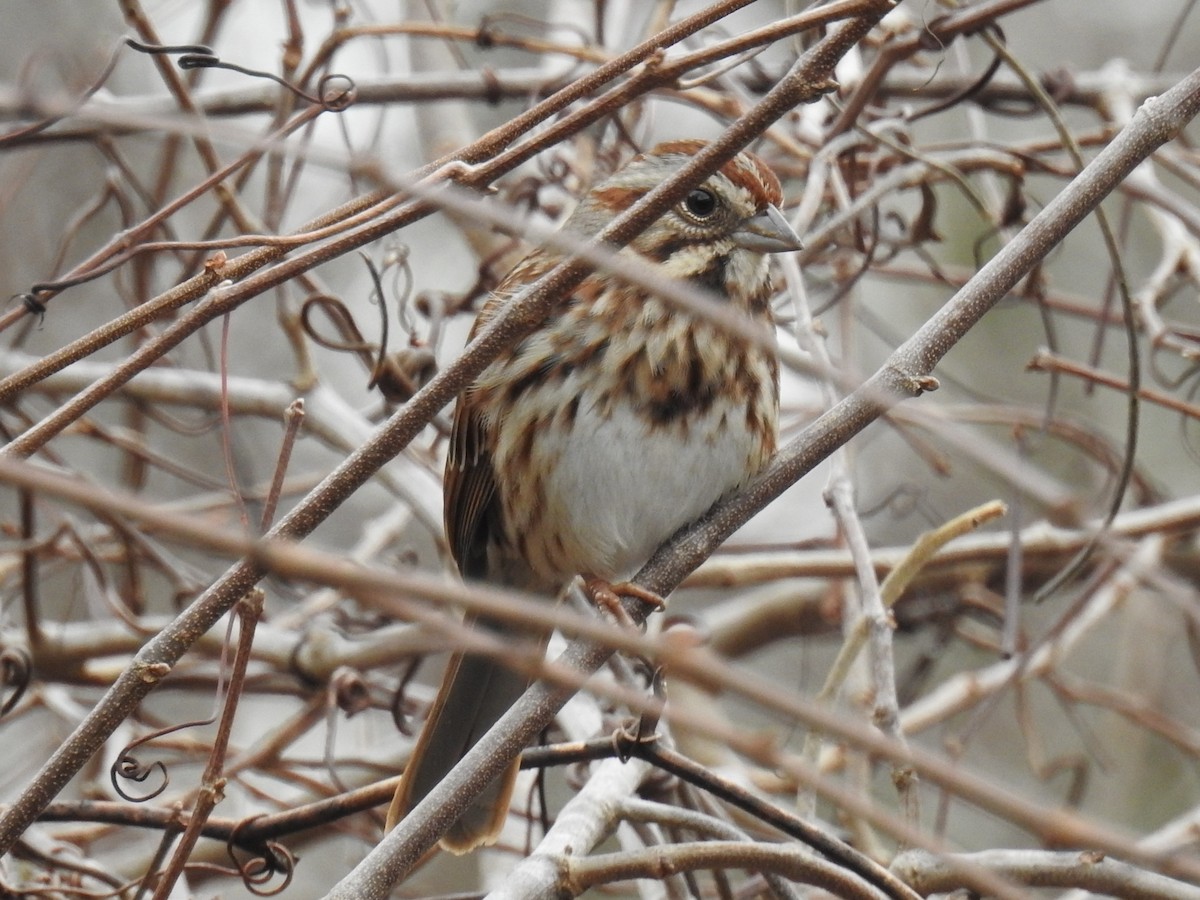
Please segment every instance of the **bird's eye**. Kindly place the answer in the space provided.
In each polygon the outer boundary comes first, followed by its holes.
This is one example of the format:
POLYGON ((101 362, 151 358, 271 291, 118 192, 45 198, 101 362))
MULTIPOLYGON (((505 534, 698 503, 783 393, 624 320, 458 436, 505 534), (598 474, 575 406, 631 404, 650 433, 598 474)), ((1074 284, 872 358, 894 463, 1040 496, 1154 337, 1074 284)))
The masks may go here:
POLYGON ((700 219, 708 218, 716 211, 718 203, 716 196, 709 190, 699 188, 692 191, 685 199, 684 204, 689 213, 700 219))

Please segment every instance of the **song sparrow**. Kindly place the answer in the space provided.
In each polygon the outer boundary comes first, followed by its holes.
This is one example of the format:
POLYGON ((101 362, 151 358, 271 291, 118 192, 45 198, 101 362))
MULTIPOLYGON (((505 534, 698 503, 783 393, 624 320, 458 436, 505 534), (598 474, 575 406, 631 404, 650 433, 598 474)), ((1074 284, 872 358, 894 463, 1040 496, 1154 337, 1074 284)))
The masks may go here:
MULTIPOLYGON (((773 349, 748 343, 613 276, 598 273, 587 277, 542 325, 491 364, 458 400, 445 476, 445 525, 450 547, 462 575, 552 595, 577 574, 608 582, 631 575, 664 540, 762 468, 775 449, 778 402, 777 358, 773 349)), ((754 320, 770 323, 767 253, 799 249, 799 239, 778 210, 782 192, 777 177, 755 156, 742 152, 632 242, 626 250, 656 262, 667 275, 705 287, 754 320)), ((389 812, 389 827, 434 786, 528 686, 527 679, 490 659, 458 655, 452 660, 389 812)), ((704 146, 700 141, 674 141, 640 155, 588 193, 564 227, 579 236, 594 236, 612 219, 677 170, 704 146)), ((442 840, 442 847, 461 853, 495 840, 506 814, 516 772, 515 766, 496 780, 442 840)), ((495 315, 506 301, 561 261, 555 252, 537 251, 518 264, 478 315, 475 331, 495 315)), ((472 626, 504 631, 501 623, 473 619, 472 626)))

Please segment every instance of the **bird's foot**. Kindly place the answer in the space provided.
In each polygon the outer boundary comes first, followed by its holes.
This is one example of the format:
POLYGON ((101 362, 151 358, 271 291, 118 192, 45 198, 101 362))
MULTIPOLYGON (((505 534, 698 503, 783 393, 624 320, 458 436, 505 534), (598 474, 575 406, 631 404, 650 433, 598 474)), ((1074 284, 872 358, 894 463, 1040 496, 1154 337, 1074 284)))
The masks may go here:
POLYGON ((665 600, 655 592, 634 583, 626 581, 615 583, 596 577, 584 577, 584 589, 595 604, 612 615, 620 624, 632 627, 634 624, 622 603, 622 599, 630 598, 639 600, 653 607, 657 611, 663 611, 666 606, 665 600))

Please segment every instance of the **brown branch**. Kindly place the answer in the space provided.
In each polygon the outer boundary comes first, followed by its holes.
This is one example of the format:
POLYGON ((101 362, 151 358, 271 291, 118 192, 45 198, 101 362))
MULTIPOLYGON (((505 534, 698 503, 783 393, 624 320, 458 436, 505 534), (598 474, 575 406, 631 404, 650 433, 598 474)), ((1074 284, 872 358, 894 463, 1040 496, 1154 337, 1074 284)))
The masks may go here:
MULTIPOLYGON (((565 698, 577 690, 587 676, 570 660, 608 655, 612 650, 596 650, 601 645, 663 661, 677 676, 702 684, 713 683, 879 758, 908 762, 925 778, 1047 840, 1099 847, 1161 870, 1200 878, 1200 866, 1171 854, 1140 850, 1127 839, 1064 810, 1043 806, 993 782, 974 776, 958 764, 915 747, 904 747, 865 724, 828 709, 765 679, 730 666, 705 649, 662 645, 635 632, 534 600, 518 600, 505 592, 452 583, 425 573, 367 569, 333 555, 274 540, 251 542, 233 533, 216 533, 187 518, 161 512, 138 501, 44 472, 29 464, 0 460, 3 481, 42 491, 95 509, 155 523, 194 544, 241 556, 253 548, 253 558, 267 570, 285 577, 336 585, 382 611, 440 630, 455 630, 464 651, 483 653, 537 671, 545 681, 533 688, 482 743, 491 751, 499 740, 519 751, 528 743, 506 729, 528 727, 528 702, 542 692, 565 698), (409 602, 416 597, 464 607, 542 630, 557 628, 581 637, 558 662, 539 665, 540 649, 520 657, 512 642, 491 639, 452 623, 438 611, 409 602)), ((914 844, 930 843, 877 809, 869 802, 830 782, 753 733, 677 709, 667 719, 719 741, 766 767, 789 773, 857 815, 886 824, 914 844)), ((596 686, 597 691, 650 716, 663 716, 662 703, 634 689, 596 686)), ((187 642, 186 621, 166 626, 154 640, 187 642)), ((135 670, 149 678, 162 678, 166 666, 135 670)), ((483 763, 469 755, 463 768, 470 777, 483 763)), ((447 822, 454 819, 452 806, 443 813, 447 822)))
MULTIPOLYGON (((1200 109, 1200 74, 1199 70, 1160 97, 1145 104, 1136 118, 1055 198, 959 292, 885 363, 864 386, 819 418, 783 449, 769 469, 737 494, 719 503, 700 521, 666 543, 635 578, 638 583, 664 597, 735 530, 893 404, 936 386, 929 373, 954 344, 1144 159, 1163 143, 1174 138, 1200 109)), ((549 722, 574 691, 538 681, 461 761, 454 771, 419 804, 331 894, 331 898, 381 897, 415 864, 471 797, 482 791, 549 722)), ((558 660, 558 665, 585 673, 595 672, 611 654, 612 649, 575 641, 558 660)), ((1100 845, 1106 840, 1093 830, 1085 840, 1100 845)), ((639 621, 649 613, 645 608, 630 612, 639 621)), ((1011 807, 1009 811, 1024 821, 1027 817, 1011 807)))
MULTIPOLYGON (((232 259, 219 269, 208 270, 110 322, 94 332, 49 355, 39 363, 0 381, 0 403, 33 383, 89 355, 203 296, 222 280, 240 281, 211 314, 213 318, 325 261, 373 241, 425 216, 432 210, 422 204, 406 204, 390 214, 403 198, 377 191, 357 198, 299 227, 298 233, 312 232, 341 222, 368 222, 342 239, 273 268, 268 276, 248 283, 240 280, 284 256, 284 246, 265 247, 232 259)), ((601 87, 653 55, 751 2, 747 0, 723 0, 663 31, 574 82, 459 151, 423 167, 405 180, 416 182, 456 162, 477 166, 460 184, 481 188, 558 140, 587 126, 612 111, 612 97, 603 97, 559 121, 548 133, 500 156, 518 138, 578 100, 599 91, 601 87)), ((126 371, 130 376, 183 340, 201 321, 191 321, 186 329, 141 355, 126 371)), ((28 454, 90 405, 84 401, 64 411, 57 423, 26 442, 24 451, 5 448, 10 452, 28 454)), ((622 95, 636 96, 659 84, 655 77, 643 77, 622 95)), ((286 152, 272 140, 260 142, 275 152, 286 152)), ((110 390, 98 387, 95 403, 110 390)), ((194 132, 207 133, 200 119, 194 132)))
POLYGON ((224 795, 225 779, 222 773, 234 718, 245 686, 245 677, 255 630, 262 613, 263 593, 255 588, 235 606, 239 624, 238 640, 216 736, 202 777, 197 799, 183 832, 175 846, 171 860, 155 885, 153 900, 166 900, 171 894, 212 811, 224 795))
POLYGON ((905 852, 894 861, 893 870, 924 894, 952 892, 964 884, 952 862, 959 862, 989 870, 1007 879, 1032 888, 1071 889, 1134 900, 1200 900, 1200 888, 1146 871, 1116 860, 1107 859, 1101 854, 1086 852, 1052 852, 1036 850, 994 850, 975 853, 956 854, 951 858, 939 859, 921 851, 905 852))
POLYGON ((738 841, 707 841, 584 857, 571 856, 564 860, 565 866, 563 890, 572 896, 621 880, 635 878, 660 880, 668 874, 698 870, 735 869, 774 873, 794 882, 824 889, 834 896, 851 900, 878 900, 888 895, 848 875, 847 871, 817 859, 794 846, 738 841))

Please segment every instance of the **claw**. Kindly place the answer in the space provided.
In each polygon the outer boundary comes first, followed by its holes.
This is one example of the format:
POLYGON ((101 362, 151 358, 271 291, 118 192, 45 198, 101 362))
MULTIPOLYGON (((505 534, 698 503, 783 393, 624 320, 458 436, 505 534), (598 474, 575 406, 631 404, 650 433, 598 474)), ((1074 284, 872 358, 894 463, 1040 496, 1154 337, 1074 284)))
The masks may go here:
POLYGON ((585 589, 595 604, 611 614, 621 624, 629 626, 633 624, 621 601, 625 598, 637 599, 654 607, 655 611, 663 611, 666 606, 665 600, 658 594, 634 583, 626 581, 615 583, 596 577, 585 577, 584 582, 585 589))

